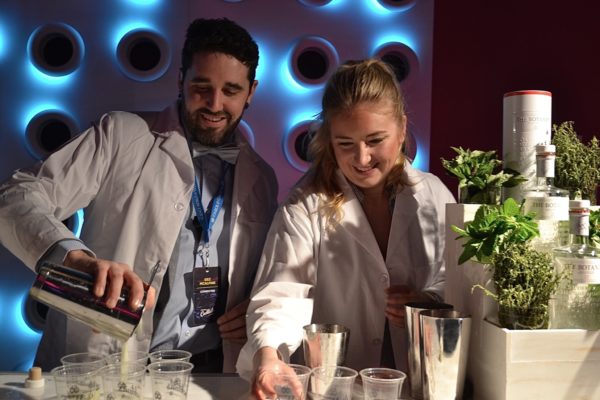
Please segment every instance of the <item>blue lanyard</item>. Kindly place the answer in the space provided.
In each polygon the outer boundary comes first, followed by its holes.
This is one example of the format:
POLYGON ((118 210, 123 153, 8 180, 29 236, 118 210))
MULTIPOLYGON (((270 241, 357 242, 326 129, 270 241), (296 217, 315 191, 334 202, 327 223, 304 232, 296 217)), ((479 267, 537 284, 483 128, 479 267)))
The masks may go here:
POLYGON ((192 203, 195 210, 198 221, 202 229, 202 234, 201 239, 205 244, 209 244, 210 235, 213 227, 222 208, 224 199, 225 177, 229 167, 229 163, 223 162, 222 173, 217 193, 210 202, 205 212, 201 201, 202 197, 197 178, 195 176, 194 189, 192 196, 192 203))

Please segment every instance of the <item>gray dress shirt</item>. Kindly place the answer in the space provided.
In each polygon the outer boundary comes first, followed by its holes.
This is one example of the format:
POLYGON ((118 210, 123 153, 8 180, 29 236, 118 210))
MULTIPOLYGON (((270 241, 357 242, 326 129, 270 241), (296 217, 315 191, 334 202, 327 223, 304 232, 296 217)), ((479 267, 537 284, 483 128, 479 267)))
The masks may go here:
MULTIPOLYGON (((196 215, 194 207, 190 203, 188 215, 183 225, 169 264, 167 275, 160 292, 155 310, 155 327, 150 351, 166 349, 185 349, 195 354, 219 347, 221 340, 216 322, 194 326, 192 277, 194 265, 203 265, 200 256, 194 254, 201 242, 201 234, 194 225, 193 220, 196 215)), ((230 234, 230 216, 233 181, 233 166, 229 167, 225 179, 225 189, 223 206, 212 228, 209 243, 209 267, 220 267, 220 284, 216 310, 218 314, 223 314, 227 295, 230 234)), ((202 207, 206 208, 217 192, 222 173, 223 161, 211 154, 193 158, 199 185, 202 187, 202 207)))

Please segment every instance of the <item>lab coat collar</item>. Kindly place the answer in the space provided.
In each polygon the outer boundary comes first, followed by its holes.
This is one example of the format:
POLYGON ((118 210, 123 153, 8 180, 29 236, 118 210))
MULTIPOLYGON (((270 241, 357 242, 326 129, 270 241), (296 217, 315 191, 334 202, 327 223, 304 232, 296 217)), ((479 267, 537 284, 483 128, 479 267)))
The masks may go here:
MULTIPOLYGON (((387 250, 388 256, 397 242, 404 239, 411 219, 417 216, 417 211, 419 204, 416 195, 421 190, 423 177, 422 172, 413 168, 407 160, 405 164, 404 174, 410 184, 397 189, 387 250), (396 223, 396 219, 400 219, 404 223, 396 223)), ((337 177, 346 199, 342 206, 343 218, 339 226, 344 229, 381 264, 385 266, 385 261, 370 226, 365 226, 367 219, 360 202, 343 173, 338 168, 337 177)))

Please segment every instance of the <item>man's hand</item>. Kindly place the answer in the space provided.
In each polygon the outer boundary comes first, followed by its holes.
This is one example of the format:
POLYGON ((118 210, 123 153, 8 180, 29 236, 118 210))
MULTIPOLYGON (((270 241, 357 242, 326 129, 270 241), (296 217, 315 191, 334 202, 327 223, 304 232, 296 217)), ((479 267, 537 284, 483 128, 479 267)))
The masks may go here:
POLYGON ((250 300, 248 299, 237 305, 217 319, 217 322, 222 340, 228 340, 235 343, 243 344, 247 341, 246 328, 246 313, 250 300))
MULTIPOLYGON (((112 261, 94 258, 84 251, 80 250, 75 250, 68 253, 65 260, 65 266, 89 273, 95 276, 95 282, 93 290, 95 296, 100 297, 106 295, 106 306, 111 309, 115 307, 120 296, 122 287, 125 286, 129 289, 129 306, 132 310, 136 310, 140 307, 144 294, 144 288, 148 287, 134 271, 128 265, 112 261)), ((149 286, 145 304, 145 307, 152 307, 155 302, 156 294, 154 288, 149 286)))

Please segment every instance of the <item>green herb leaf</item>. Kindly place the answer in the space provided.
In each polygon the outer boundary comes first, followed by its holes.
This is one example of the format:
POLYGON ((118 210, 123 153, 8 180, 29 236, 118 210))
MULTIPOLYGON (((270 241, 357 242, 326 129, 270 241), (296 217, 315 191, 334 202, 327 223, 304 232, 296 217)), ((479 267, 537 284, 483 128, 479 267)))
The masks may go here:
POLYGON ((498 254, 503 252, 507 246, 516 243, 523 243, 528 241, 539 234, 538 226, 534 219, 534 213, 522 214, 522 205, 510 197, 500 206, 483 204, 477 209, 473 221, 466 222, 464 228, 452 225, 451 229, 459 235, 457 239, 461 238, 467 240, 463 245, 463 251, 459 257, 458 264, 462 264, 474 257, 477 261, 485 263, 498 254))
POLYGON ((487 151, 463 149, 462 147, 450 147, 458 154, 452 159, 448 160, 441 158, 442 165, 450 175, 455 176, 459 181, 459 188, 465 197, 459 200, 464 203, 498 204, 498 197, 496 194, 502 186, 511 187, 527 180, 516 171, 508 169, 501 170, 501 162, 496 155, 496 151, 487 151))

